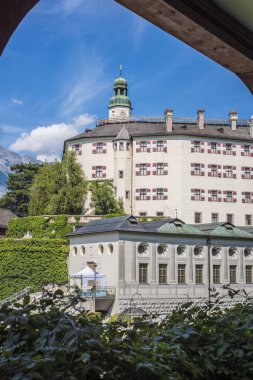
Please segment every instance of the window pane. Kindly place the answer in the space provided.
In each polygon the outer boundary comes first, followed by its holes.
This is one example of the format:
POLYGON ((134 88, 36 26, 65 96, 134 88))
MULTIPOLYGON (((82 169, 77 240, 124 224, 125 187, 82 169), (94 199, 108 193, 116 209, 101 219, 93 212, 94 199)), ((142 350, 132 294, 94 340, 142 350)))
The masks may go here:
POLYGON ((214 265, 213 268, 213 283, 217 283, 216 284, 220 283, 220 265, 214 265))
POLYGON ((196 212, 194 217, 195 221, 195 223, 201 223, 201 213, 196 212))
POLYGON ((140 198, 141 200, 145 200, 147 195, 147 190, 145 189, 140 189, 140 198))
POLYGON ((251 266, 246 266, 246 283, 252 283, 252 266, 250 265, 251 266))
POLYGON ((196 279, 196 283, 201 284, 199 283, 203 283, 203 265, 196 265, 195 272, 196 279))
POLYGON ((167 264, 159 264, 159 283, 162 284, 166 284, 167 282, 167 264))
POLYGON ((186 281, 185 275, 186 265, 184 264, 178 264, 178 283, 185 283, 186 281))
POLYGON ((147 283, 148 281, 148 264, 144 263, 140 263, 139 266, 139 282, 142 283, 147 283))
POLYGON ((157 191, 157 199, 163 199, 164 192, 163 188, 158 188, 157 191))
POLYGON ((230 265, 229 271, 230 277, 230 283, 236 283, 236 265, 230 265))

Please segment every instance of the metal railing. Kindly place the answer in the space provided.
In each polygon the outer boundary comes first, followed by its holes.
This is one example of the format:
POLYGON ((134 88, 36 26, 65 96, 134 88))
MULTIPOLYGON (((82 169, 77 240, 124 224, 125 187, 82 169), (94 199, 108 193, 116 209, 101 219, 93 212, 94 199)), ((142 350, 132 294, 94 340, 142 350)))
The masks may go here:
POLYGON ((3 300, 0 301, 0 307, 1 307, 6 304, 10 304, 14 302, 23 297, 31 292, 32 288, 32 287, 29 286, 27 287, 16 293, 15 293, 12 295, 3 300))
POLYGON ((82 297, 87 298, 94 298, 98 299, 105 298, 115 298, 116 291, 116 287, 108 286, 110 287, 97 287, 93 289, 94 288, 86 287, 82 287, 81 290, 82 297))

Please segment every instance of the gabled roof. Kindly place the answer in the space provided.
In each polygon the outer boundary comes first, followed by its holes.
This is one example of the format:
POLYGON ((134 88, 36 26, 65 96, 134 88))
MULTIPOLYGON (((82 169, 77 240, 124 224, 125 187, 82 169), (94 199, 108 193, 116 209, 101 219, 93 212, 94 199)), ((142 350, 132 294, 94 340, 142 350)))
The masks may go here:
POLYGON ((14 213, 7 209, 1 208, 0 209, 0 226, 7 227, 8 225, 9 220, 13 218, 16 218, 16 215, 14 213))
POLYGON ((204 232, 209 232, 210 237, 211 236, 222 236, 226 237, 245 238, 253 238, 253 235, 244 229, 237 227, 234 225, 228 222, 222 222, 220 223, 214 223, 198 225, 198 228, 204 232))
POLYGON ((180 223, 174 220, 171 221, 158 228, 157 231, 161 233, 181 234, 188 235, 186 234, 195 235, 204 235, 206 234, 199 229, 191 225, 183 223, 180 223))
POLYGON ((82 227, 67 236, 75 236, 89 234, 120 231, 146 233, 150 234, 155 233, 161 234, 194 235, 201 237, 215 237, 249 238, 253 240, 253 235, 244 229, 236 227, 232 224, 227 222, 221 223, 214 223, 198 225, 192 225, 184 223, 183 221, 177 218, 168 218, 166 219, 148 222, 140 222, 133 216, 128 215, 124 216, 91 221, 82 227))
POLYGON ((129 140, 130 138, 128 130, 127 130, 125 125, 123 125, 123 126, 119 132, 115 140, 129 140))
POLYGON ((92 233, 108 232, 119 231, 144 231, 141 225, 134 216, 125 215, 125 216, 117 217, 91 221, 81 228, 75 231, 68 235, 69 236, 82 235, 92 233))

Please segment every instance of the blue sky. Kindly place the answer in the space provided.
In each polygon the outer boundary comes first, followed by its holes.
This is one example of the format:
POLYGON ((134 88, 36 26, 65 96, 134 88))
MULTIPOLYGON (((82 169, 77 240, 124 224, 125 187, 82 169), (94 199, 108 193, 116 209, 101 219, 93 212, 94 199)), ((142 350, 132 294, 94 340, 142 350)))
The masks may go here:
POLYGON ((31 11, 15 32, 0 59, 0 144, 21 153, 28 152, 36 157, 50 159, 56 156, 60 157, 64 139, 83 131, 88 126, 93 126, 96 118, 106 117, 109 98, 112 94, 113 80, 118 76, 120 63, 123 65, 123 75, 128 81, 130 98, 133 102, 133 115, 162 116, 165 108, 173 107, 175 116, 195 116, 198 108, 205 108, 207 117, 217 117, 226 118, 231 109, 237 109, 240 118, 249 118, 252 113, 252 97, 248 89, 235 75, 176 39, 111 0, 45 0, 41 0, 39 4, 31 11))

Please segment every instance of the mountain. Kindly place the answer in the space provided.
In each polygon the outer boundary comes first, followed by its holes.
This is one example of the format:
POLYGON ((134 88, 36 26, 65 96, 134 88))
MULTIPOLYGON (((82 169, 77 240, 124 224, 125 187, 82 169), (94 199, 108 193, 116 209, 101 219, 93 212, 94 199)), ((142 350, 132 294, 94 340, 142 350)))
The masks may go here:
POLYGON ((0 197, 6 193, 7 189, 6 185, 8 180, 8 176, 11 170, 10 169, 11 166, 20 163, 38 163, 42 162, 28 155, 21 155, 11 151, 7 149, 0 145, 0 197))

